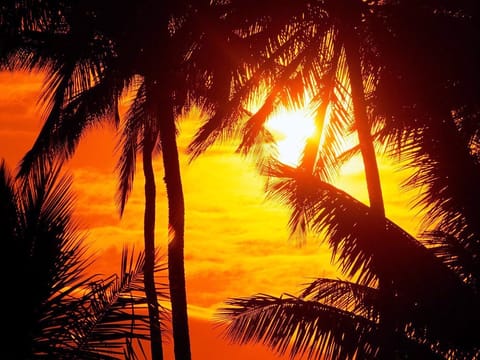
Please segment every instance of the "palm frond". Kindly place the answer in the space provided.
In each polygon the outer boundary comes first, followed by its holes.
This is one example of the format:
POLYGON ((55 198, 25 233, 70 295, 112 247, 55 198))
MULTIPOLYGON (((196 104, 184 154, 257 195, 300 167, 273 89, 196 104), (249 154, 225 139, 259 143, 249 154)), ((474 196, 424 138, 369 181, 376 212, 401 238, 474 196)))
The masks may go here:
POLYGON ((423 324, 429 324, 429 329, 435 329, 433 336, 452 338, 457 343, 474 340, 458 336, 460 328, 465 337, 474 320, 466 322, 467 315, 459 322, 460 318, 450 314, 466 312, 476 313, 473 306, 476 300, 474 292, 424 246, 418 241, 389 220, 380 221, 372 219, 369 207, 342 191, 308 174, 284 165, 269 169, 268 176, 277 177, 277 181, 270 180, 270 196, 274 196, 292 208, 290 224, 293 231, 298 226, 308 225, 313 232, 325 237, 332 250, 332 260, 337 263, 344 274, 355 279, 361 284, 374 287, 379 276, 390 280, 399 302, 407 307, 401 311, 410 319, 423 312, 415 326, 422 330, 423 324), (453 333, 452 326, 456 322, 457 330, 453 333), (438 309, 450 309, 450 313, 438 309), (393 258, 389 254, 397 254, 393 258))
POLYGON ((472 242, 472 246, 478 245, 480 231, 476 217, 480 195, 476 185, 480 172, 476 158, 470 152, 468 142, 452 123, 451 119, 438 120, 442 124, 432 128, 427 128, 421 133, 420 137, 414 138, 411 144, 405 148, 408 158, 418 170, 406 183, 406 187, 421 187, 424 191, 414 204, 428 211, 424 226, 437 225, 439 230, 458 235, 467 242, 472 242), (446 148, 444 144, 450 144, 446 148), (466 189, 472 190, 466 193, 466 189))
POLYGON ((404 156, 417 173, 407 184, 421 190, 422 195, 415 204, 428 211, 424 229, 430 230, 441 223, 439 230, 454 234, 462 234, 461 238, 478 243, 478 222, 475 216, 478 212, 479 195, 477 186, 479 173, 478 162, 471 148, 471 141, 475 136, 477 126, 472 126, 472 120, 478 124, 478 99, 470 95, 478 92, 478 77, 473 64, 478 62, 478 54, 474 53, 468 39, 478 35, 477 17, 468 5, 452 2, 447 2, 440 4, 409 4, 401 3, 381 9, 384 16, 374 23, 377 30, 371 34, 379 47, 379 59, 382 63, 379 83, 371 99, 375 116, 383 121, 382 141, 386 141, 394 156, 404 156), (425 40, 431 44, 428 50, 424 46, 425 40), (406 51, 413 56, 402 57, 406 51), (395 61, 399 55, 403 61, 395 61))
POLYGON ((319 278, 308 285, 300 294, 300 298, 320 302, 327 305, 334 306, 340 309, 358 314, 368 319, 374 320, 378 319, 378 307, 380 295, 378 289, 343 280, 323 278, 319 278))
POLYGON ((85 131, 101 121, 111 118, 114 125, 118 122, 118 100, 123 90, 128 84, 127 79, 122 79, 113 70, 104 72, 101 79, 94 85, 84 84, 88 88, 78 92, 69 99, 65 98, 66 88, 70 80, 70 76, 74 77, 74 74, 65 74, 61 84, 51 85, 56 90, 50 105, 50 111, 44 122, 43 126, 32 147, 22 159, 20 176, 25 176, 39 166, 45 158, 57 157, 65 160, 71 157, 85 131))
MULTIPOLYGON (((72 219, 73 199, 70 189, 71 179, 60 171, 61 162, 46 162, 42 168, 25 178, 14 180, 8 175, 4 164, 0 164, 1 196, 6 200, 10 197, 10 205, 2 200, 3 221, 12 221, 9 225, 1 228, 2 238, 9 239, 9 255, 20 265, 8 282, 16 297, 8 296, 9 321, 17 347, 9 346, 2 349, 2 354, 11 357, 29 358, 44 355, 53 358, 108 359, 136 359, 138 354, 132 343, 149 339, 149 324, 143 282, 144 255, 140 252, 136 258, 125 247, 122 257, 120 273, 105 279, 99 279, 98 275, 86 276, 86 270, 93 260, 87 255, 82 236, 78 231, 72 219), (7 210, 13 208, 14 212, 8 216, 7 210)), ((165 284, 159 282, 157 286, 159 298, 166 298, 165 284)), ((166 269, 163 261, 158 261, 154 271, 158 275, 166 269)))
MULTIPOLYGON (((300 50, 292 60, 280 70, 273 82, 271 89, 267 90, 268 94, 262 106, 247 121, 242 132, 242 140, 237 150, 243 153, 247 153, 258 140, 258 136, 265 133, 264 125, 267 120, 272 114, 276 106, 279 102, 281 98, 290 98, 289 105, 295 104, 299 95, 294 94, 300 87, 295 85, 291 89, 288 85, 290 79, 296 75, 301 64, 305 62, 306 57, 311 54, 311 49, 307 47, 307 50, 303 51, 300 50)), ((269 137, 261 136, 261 140, 272 142, 273 138, 269 137)), ((313 42, 322 40, 315 38, 313 42)))
MULTIPOLYGON (((82 237, 77 231, 75 224, 72 220, 72 195, 69 191, 70 179, 60 174, 60 163, 45 163, 40 171, 22 181, 10 182, 11 192, 15 193, 15 206, 18 215, 13 224, 14 231, 9 253, 17 264, 22 264, 13 276, 12 288, 20 301, 9 300, 9 307, 14 317, 23 314, 11 325, 21 344, 19 349, 13 350, 28 357, 33 354, 50 353, 55 349, 59 331, 65 327, 68 313, 71 308, 70 298, 77 288, 90 280, 83 274, 90 261, 83 257, 85 250, 81 243, 82 237)), ((9 346, 5 351, 13 351, 9 346)), ((2 232, 9 228, 5 227, 2 232)))
POLYGON ((343 106, 343 102, 339 101, 337 97, 337 74, 340 70, 342 64, 339 60, 341 59, 341 48, 335 45, 336 32, 332 30, 325 35, 322 45, 323 52, 327 52, 323 61, 325 69, 322 73, 317 75, 315 80, 316 86, 314 99, 312 101, 315 105, 313 110, 316 128, 315 136, 309 139, 306 144, 303 153, 301 166, 306 168, 306 171, 317 174, 324 180, 330 179, 333 174, 337 172, 338 167, 337 154, 340 147, 338 144, 341 140, 344 134, 343 129, 349 118, 336 116, 332 109, 343 106))
MULTIPOLYGON (((281 34, 270 37, 265 43, 269 49, 265 55, 261 57, 260 61, 256 60, 253 66, 242 66, 229 72, 230 75, 241 74, 227 79, 224 75, 219 77, 221 81, 220 91, 215 91, 220 94, 222 98, 213 97, 214 101, 212 105, 212 98, 207 99, 207 111, 215 113, 200 128, 188 148, 189 154, 194 158, 203 152, 218 139, 227 136, 237 135, 235 129, 238 125, 248 115, 243 108, 258 99, 251 99, 254 94, 262 93, 261 88, 268 80, 282 76, 284 69, 289 65, 285 64, 285 58, 292 58, 291 48, 299 41, 295 34, 300 34, 304 25, 300 25, 290 28, 288 33, 284 27, 281 34), (237 86, 232 86, 231 80, 239 79, 237 86)), ((285 73, 288 79, 296 67, 292 65, 285 73)), ((216 79, 212 77, 212 87, 216 86, 216 79)), ((300 61, 303 56, 299 56, 300 61)), ((258 129, 258 126, 253 128, 258 129)))
MULTIPOLYGON (((62 3, 55 6, 49 3, 35 5, 51 14, 44 29, 40 27, 34 31, 24 31, 20 33, 23 42, 17 44, 18 49, 10 60, 10 68, 17 70, 38 70, 46 74, 39 105, 44 113, 44 125, 31 150, 23 159, 20 176, 26 176, 30 169, 41 166, 42 159, 54 156, 68 158, 74 150, 83 131, 91 123, 108 112, 115 114, 119 95, 125 85, 124 78, 119 73, 119 61, 115 61, 116 55, 113 48, 112 42, 94 31, 91 17, 94 11, 78 12, 74 21, 70 12, 78 10, 75 6, 67 5, 62 3)), ((22 9, 24 5, 22 1, 18 6, 22 9)))
POLYGON ((65 9, 65 4, 60 2, 50 3, 35 0, 23 1, 17 1, 5 1, 0 10, 0 41, 2 45, 0 51, 0 65, 4 69, 12 70, 22 68, 27 68, 30 61, 35 58, 39 60, 34 49, 42 48, 38 44, 48 38, 52 38, 55 34, 59 34, 64 24, 62 16, 65 9))
POLYGON ((246 298, 234 298, 226 301, 227 307, 218 310, 218 317, 228 323, 224 334, 232 341, 243 344, 250 342, 261 342, 280 354, 285 354, 288 350, 291 357, 306 355, 310 359, 315 359, 321 356, 326 359, 353 359, 357 358, 374 359, 378 349, 377 339, 378 331, 376 323, 360 316, 314 301, 308 301, 288 295, 279 298, 262 294, 246 298))
POLYGON ((276 106, 281 103, 289 107, 299 107, 304 100, 305 91, 315 91, 329 74, 330 49, 325 48, 332 45, 329 40, 333 36, 328 22, 322 26, 316 24, 315 29, 305 29, 305 26, 292 27, 285 40, 279 41, 279 44, 272 45, 267 55, 268 61, 275 59, 279 63, 278 70, 263 73, 262 78, 269 79, 266 83, 267 94, 260 109, 251 117, 247 120, 241 133, 243 138, 237 150, 246 154, 260 142, 269 143, 273 140, 264 127, 265 122, 272 114, 276 106), (324 58, 319 62, 318 55, 323 53, 324 58), (292 45, 296 50, 292 53, 290 52, 292 45), (308 36, 303 33, 307 32, 308 36))
MULTIPOLYGON (((77 313, 71 317, 76 320, 69 325, 67 335, 75 342, 71 347, 80 351, 84 357, 91 353, 94 357, 98 354, 120 358, 129 342, 149 339, 149 319, 146 307, 147 301, 143 292, 143 269, 145 258, 143 252, 138 253, 134 259, 134 251, 130 255, 128 249, 124 248, 122 254, 120 274, 112 276, 104 280, 99 280, 89 283, 87 292, 78 300, 84 305, 77 307, 77 313)), ((164 269, 164 265, 156 269, 158 271, 164 269)), ((165 297, 165 293, 159 295, 165 297)))
MULTIPOLYGON (((252 297, 227 299, 225 307, 218 310, 217 314, 220 324, 224 326, 224 336, 231 341, 242 344, 253 342, 261 343, 269 347, 274 351, 282 355, 288 352, 291 358, 300 357, 310 359, 376 359, 382 344, 381 328, 376 321, 358 315, 349 311, 315 301, 295 297, 291 295, 285 295, 278 297, 262 294, 258 294, 252 297)), ((399 357, 410 356, 420 359, 439 360, 445 358, 435 345, 424 340, 412 338, 400 328, 392 336, 396 353, 399 357)))
POLYGON ((29 152, 27 152, 21 162, 19 176, 26 177, 29 173, 31 171, 41 167, 44 160, 48 161, 52 158, 50 153, 45 150, 49 148, 50 137, 53 132, 54 134, 55 124, 60 116, 66 90, 68 86, 69 80, 74 70, 73 64, 68 63, 61 65, 56 74, 49 79, 47 87, 52 94, 48 102, 49 104, 46 111, 48 112, 41 130, 33 147, 29 152), (40 157, 36 156, 39 152, 43 155, 40 157))
MULTIPOLYGON (((62 289, 70 287, 78 278, 77 274, 81 274, 89 263, 81 258, 85 250, 80 246, 83 236, 77 231, 77 225, 72 218, 74 198, 70 190, 72 178, 61 174, 61 162, 44 163, 42 169, 19 181, 19 189, 22 193, 18 206, 21 214, 18 226, 18 234, 31 260, 27 261, 32 266, 33 276, 37 279, 36 284, 48 286, 52 294, 62 289), (43 270, 37 267, 47 266, 43 270)), ((39 294, 46 294, 38 290, 39 294)))
MULTIPOLYGON (((214 101, 214 104, 206 103, 207 113, 214 113, 204 123, 199 129, 187 149, 188 152, 192 158, 196 158, 215 142, 220 139, 232 137, 236 134, 235 127, 240 119, 244 119, 249 113, 243 108, 253 93, 258 93, 258 89, 261 85, 263 81, 261 74, 261 68, 250 77, 244 81, 241 90, 231 94, 231 86, 230 82, 223 84, 221 90, 223 97, 220 101, 214 101)), ((264 70, 276 65, 274 59, 267 59, 262 66, 264 70)), ((249 71, 249 69, 244 70, 249 71)))
POLYGON ((17 196, 14 190, 14 181, 10 173, 4 160, 0 161, 0 229, 2 229, 2 233, 5 238, 5 243, 9 246, 14 246, 12 242, 15 235, 15 225, 18 221, 19 217, 17 210, 17 196))
POLYGON ((138 86, 135 97, 129 108, 123 127, 123 132, 116 149, 121 153, 116 167, 119 172, 119 183, 117 193, 117 202, 119 205, 120 214, 123 214, 124 209, 130 193, 132 189, 135 173, 136 157, 141 145, 143 135, 142 131, 146 117, 145 104, 145 85, 142 81, 138 86))
POLYGON ((424 244, 434 253, 436 257, 440 259, 450 268, 455 271, 462 280, 478 291, 480 276, 480 265, 478 257, 475 255, 479 253, 479 249, 472 244, 466 244, 460 237, 442 232, 443 231, 429 231, 422 234, 421 239, 424 244))

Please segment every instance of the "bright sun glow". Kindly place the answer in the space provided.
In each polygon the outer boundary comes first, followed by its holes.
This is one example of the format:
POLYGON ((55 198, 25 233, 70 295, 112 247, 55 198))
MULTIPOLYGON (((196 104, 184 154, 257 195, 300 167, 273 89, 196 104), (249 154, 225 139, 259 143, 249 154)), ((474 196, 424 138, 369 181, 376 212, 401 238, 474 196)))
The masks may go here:
POLYGON ((297 166, 301 158, 305 143, 308 138, 314 135, 316 129, 313 117, 310 112, 306 109, 289 110, 282 108, 268 120, 265 126, 273 135, 277 143, 278 156, 278 160, 288 165, 297 166))

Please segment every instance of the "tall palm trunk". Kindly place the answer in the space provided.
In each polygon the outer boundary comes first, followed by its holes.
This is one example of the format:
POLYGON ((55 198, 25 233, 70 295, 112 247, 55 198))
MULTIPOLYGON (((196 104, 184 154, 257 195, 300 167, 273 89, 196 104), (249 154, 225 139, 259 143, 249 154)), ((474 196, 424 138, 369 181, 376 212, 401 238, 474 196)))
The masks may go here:
POLYGON ((359 44, 357 36, 353 30, 353 26, 348 29, 344 29, 344 46, 350 81, 356 130, 358 135, 360 149, 365 169, 366 180, 368 192, 370 207, 374 215, 381 218, 385 217, 384 205, 378 166, 366 109, 365 97, 361 69, 359 48, 359 44))
MULTIPOLYGON (((354 26, 357 22, 355 20, 343 28, 345 52, 351 87, 351 91, 356 129, 358 136, 360 149, 364 165, 371 213, 371 218, 372 224, 379 224, 377 233, 375 237, 377 241, 388 241, 384 236, 384 227, 385 211, 378 166, 366 109, 365 95, 361 69, 361 61, 359 49, 359 40, 354 26)), ((390 280, 385 278, 382 273, 379 273, 379 290, 381 294, 380 315, 380 339, 381 346, 379 354, 379 359, 384 360, 389 360, 394 358, 394 348, 392 335, 394 332, 394 321, 390 310, 389 309, 393 299, 393 293, 390 280)), ((381 262, 381 259, 372 259, 376 263, 381 262)))
POLYGON ((159 309, 154 275, 155 261, 155 238, 156 188, 152 157, 154 145, 154 136, 145 124, 143 144, 143 169, 145 181, 145 201, 144 224, 144 240, 145 252, 144 279, 145 291, 148 303, 148 310, 150 322, 150 341, 152 360, 163 360, 162 338, 161 335, 159 309))
POLYGON ((162 150, 166 189, 168 200, 168 218, 169 226, 168 261, 170 295, 172 310, 172 320, 175 360, 191 360, 187 305, 184 259, 184 220, 185 216, 184 199, 180 169, 178 149, 176 141, 176 130, 171 95, 166 91, 161 91, 160 102, 162 116, 159 122, 160 139, 162 150))

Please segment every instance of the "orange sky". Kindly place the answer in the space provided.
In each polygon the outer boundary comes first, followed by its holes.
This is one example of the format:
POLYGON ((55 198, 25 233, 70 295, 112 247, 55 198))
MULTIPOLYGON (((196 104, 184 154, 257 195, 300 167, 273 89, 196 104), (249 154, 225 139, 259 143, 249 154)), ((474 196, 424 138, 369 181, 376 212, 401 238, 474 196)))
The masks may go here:
MULTIPOLYGON (((262 346, 231 346, 221 339, 212 321, 215 310, 229 297, 249 296, 259 292, 277 295, 286 292, 295 294, 312 278, 339 276, 329 262, 330 252, 314 238, 308 239, 307 244, 301 247, 288 237, 287 223, 288 211, 279 205, 264 199, 264 180, 257 175, 252 164, 233 153, 233 147, 228 145, 216 146, 191 164, 183 152, 198 124, 193 118, 181 124, 180 147, 186 205, 186 237, 185 256, 193 360, 232 359, 280 359, 262 346)), ((115 139, 111 129, 95 129, 83 140, 76 154, 67 167, 74 177, 74 191, 77 197, 75 213, 83 228, 88 231, 88 242, 98 255, 96 271, 107 274, 117 271, 122 246, 127 243, 142 248, 143 210, 143 178, 139 163, 133 192, 127 205, 123 219, 119 219, 115 204, 116 175, 114 169, 116 158, 114 153, 115 139)), ((0 159, 4 158, 12 171, 31 145, 41 125, 40 113, 36 103, 41 88, 42 76, 16 73, 0 73, 0 159)), ((404 174, 395 172, 389 164, 382 162, 381 173, 388 216, 411 232, 416 233, 414 213, 406 211, 410 197, 400 191, 398 185, 404 174)), ((166 227, 167 213, 161 163, 157 161, 155 165, 158 183, 157 198, 157 243, 162 250, 166 248, 166 227)), ((359 165, 353 162, 339 179, 338 184, 362 200, 366 200, 365 187, 359 165)), ((170 347, 166 360, 172 359, 170 347)))

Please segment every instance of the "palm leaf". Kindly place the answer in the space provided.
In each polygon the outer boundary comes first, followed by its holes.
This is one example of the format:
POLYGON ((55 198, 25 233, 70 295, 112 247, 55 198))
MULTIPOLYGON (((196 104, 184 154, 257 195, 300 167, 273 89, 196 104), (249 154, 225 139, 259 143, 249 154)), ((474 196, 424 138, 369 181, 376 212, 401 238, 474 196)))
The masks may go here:
POLYGON ((279 298, 267 295, 260 294, 249 298, 238 298, 226 300, 227 307, 219 310, 220 319, 225 319, 228 323, 225 334, 229 338, 236 343, 261 342, 270 347, 276 352, 283 354, 289 350, 291 357, 306 355, 309 358, 319 358, 321 354, 325 359, 353 359, 357 356, 366 359, 374 359, 378 349, 376 341, 377 324, 367 319, 315 301, 307 301, 288 295, 279 298))
MULTIPOLYGON (((146 308, 147 301, 143 292, 143 270, 145 259, 142 251, 134 259, 134 253, 129 254, 129 250, 124 248, 121 261, 121 270, 119 275, 114 275, 104 280, 95 281, 88 284, 88 290, 78 301, 80 302, 76 313, 70 317, 75 320, 69 324, 66 335, 75 342, 71 347, 78 351, 87 359, 90 353, 92 356, 114 356, 121 359, 126 346, 129 342, 149 339, 149 318, 146 308)), ((165 270, 165 265, 157 265, 156 272, 165 270)), ((165 293, 158 293, 160 297, 166 298, 165 293)))
POLYGON ((145 109, 145 85, 143 81, 138 87, 135 97, 128 111, 126 119, 123 126, 123 132, 116 150, 121 152, 117 165, 117 169, 119 172, 119 184, 117 192, 117 203, 119 204, 120 214, 123 214, 124 209, 130 193, 132 189, 135 174, 136 156, 141 146, 143 135, 142 131, 145 117, 146 116, 145 109))
MULTIPOLYGON (((251 342, 262 343, 281 355, 288 351, 291 358, 302 357, 309 359, 376 359, 381 345, 381 331, 377 322, 347 311, 320 302, 302 299, 289 295, 285 295, 279 298, 263 294, 259 294, 248 298, 234 298, 226 301, 226 307, 220 309, 217 313, 220 321, 225 325, 224 336, 234 342, 244 344, 251 342)), ((437 352, 434 346, 422 340, 412 339, 400 330, 392 336, 398 357, 407 356, 413 356, 413 358, 439 360, 444 358, 442 354, 437 352)))
MULTIPOLYGON (((265 134, 265 130, 264 125, 267 120, 272 114, 276 106, 282 98, 290 98, 289 105, 298 103, 298 99, 301 95, 297 94, 299 88, 303 88, 297 84, 289 86, 290 80, 297 75, 300 66, 304 64, 307 56, 311 56, 311 50, 307 46, 305 51, 299 50, 294 59, 281 69, 272 82, 271 89, 267 90, 268 94, 262 106, 247 120, 242 133, 242 141, 239 146, 238 151, 247 153, 259 139, 256 138, 261 134, 265 134)), ((273 138, 267 135, 267 137, 263 136, 260 139, 267 143, 272 142, 273 138)), ((311 42, 321 42, 321 38, 315 37, 311 42)))
POLYGON ((437 230, 438 231, 429 231, 422 234, 421 241, 434 253, 436 257, 442 260, 444 264, 457 273, 460 279, 468 284, 478 292, 480 269, 480 265, 476 255, 479 252, 477 247, 465 243, 462 239, 457 236, 448 234, 437 230))
MULTIPOLYGON (((76 75, 71 72, 67 72, 58 75, 58 79, 63 78, 58 85, 51 85, 54 89, 54 99, 50 101, 49 112, 42 128, 32 147, 22 160, 20 175, 25 176, 32 168, 40 166, 44 158, 55 156, 62 159, 69 159, 75 150, 81 138, 87 130, 102 121, 111 118, 114 125, 118 124, 118 100, 124 88, 128 85, 128 81, 119 77, 114 69, 100 74, 101 78, 96 84, 85 84, 81 90, 75 90, 75 94, 69 99, 65 93, 69 82, 74 80, 76 75)), ((82 73, 79 69, 75 69, 75 73, 82 73)), ((91 70, 85 72, 91 74, 91 70)))
MULTIPOLYGON (((143 289, 143 275, 144 257, 142 252, 136 258, 124 248, 120 274, 101 280, 97 275, 87 276, 85 271, 92 261, 87 255, 81 235, 72 219, 73 198, 70 192, 71 179, 60 172, 60 162, 48 162, 41 168, 27 177, 15 181, 9 176, 3 163, 0 170, 2 204, 3 221, 12 221, 10 225, 1 228, 2 238, 9 239, 8 252, 16 264, 21 264, 8 281, 10 290, 16 295, 7 297, 9 309, 8 319, 17 347, 9 346, 1 350, 8 357, 28 358, 45 355, 54 358, 109 359, 135 359, 139 352, 132 347, 134 342, 148 340, 148 317, 143 289)), ((158 275, 166 267, 158 261, 155 271, 158 275)), ((158 284, 157 289, 165 289, 165 285, 158 284)), ((165 297, 163 290, 158 296, 165 297)))
POLYGON ((0 229, 2 229, 3 236, 5 236, 5 243, 11 243, 15 235, 15 225, 18 221, 17 204, 17 198, 14 189, 14 181, 8 170, 4 160, 0 161, 0 229))
POLYGON ((384 223, 372 220, 369 207, 342 191, 313 176, 284 165, 278 165, 269 169, 267 175, 277 177, 277 180, 270 179, 270 195, 279 199, 292 208, 290 224, 293 231, 299 226, 308 225, 311 230, 325 238, 332 250, 332 261, 336 262, 344 274, 355 279, 361 284, 374 287, 379 276, 389 280, 399 300, 397 309, 407 320, 416 319, 415 328, 423 334, 425 324, 428 328, 428 336, 446 338, 460 344, 465 342, 471 345, 474 340, 466 335, 472 327, 477 315, 474 304, 477 298, 470 288, 418 241, 386 218, 384 223), (458 327, 452 332, 452 324, 458 327), (461 330, 464 336, 458 336, 461 330))
POLYGON ((378 319, 379 298, 380 296, 378 289, 347 281, 334 279, 323 278, 319 278, 308 285, 301 293, 300 298, 315 301, 357 314, 369 319, 374 320, 378 319))
POLYGON ((60 177, 59 163, 47 163, 35 175, 21 181, 10 182, 11 191, 15 194, 17 216, 13 225, 13 237, 9 243, 9 254, 20 266, 13 276, 12 287, 19 300, 9 298, 8 302, 12 312, 11 316, 21 316, 11 324, 21 345, 18 349, 6 348, 5 352, 14 351, 17 355, 29 357, 33 354, 50 353, 55 350, 58 332, 65 327, 68 313, 72 306, 69 300, 76 289, 90 280, 83 274, 90 261, 83 257, 85 251, 81 243, 82 239, 71 217, 73 196, 69 193, 70 179, 67 177, 60 177))
MULTIPOLYGON (((204 151, 218 139, 237 134, 233 129, 238 126, 238 122, 248 115, 244 108, 252 99, 252 94, 258 94, 261 87, 270 79, 273 74, 283 74, 284 66, 278 65, 287 57, 291 57, 291 49, 296 41, 295 34, 300 34, 304 25, 296 25, 287 29, 282 26, 282 36, 268 38, 262 45, 267 49, 264 56, 252 66, 241 66, 228 72, 231 75, 239 73, 242 75, 227 78, 220 74, 220 89, 215 92, 221 94, 220 98, 213 96, 214 104, 211 103, 212 97, 207 98, 207 110, 215 113, 200 128, 188 148, 190 154, 195 157, 204 151), (232 79, 240 79, 232 89, 232 79), (271 48, 275 49, 274 53, 271 48)), ((293 65, 289 71, 284 72, 288 78, 295 69, 293 65)), ((259 43, 252 42, 251 46, 257 47, 259 43)), ((216 86, 215 78, 212 78, 213 86, 216 86)))

